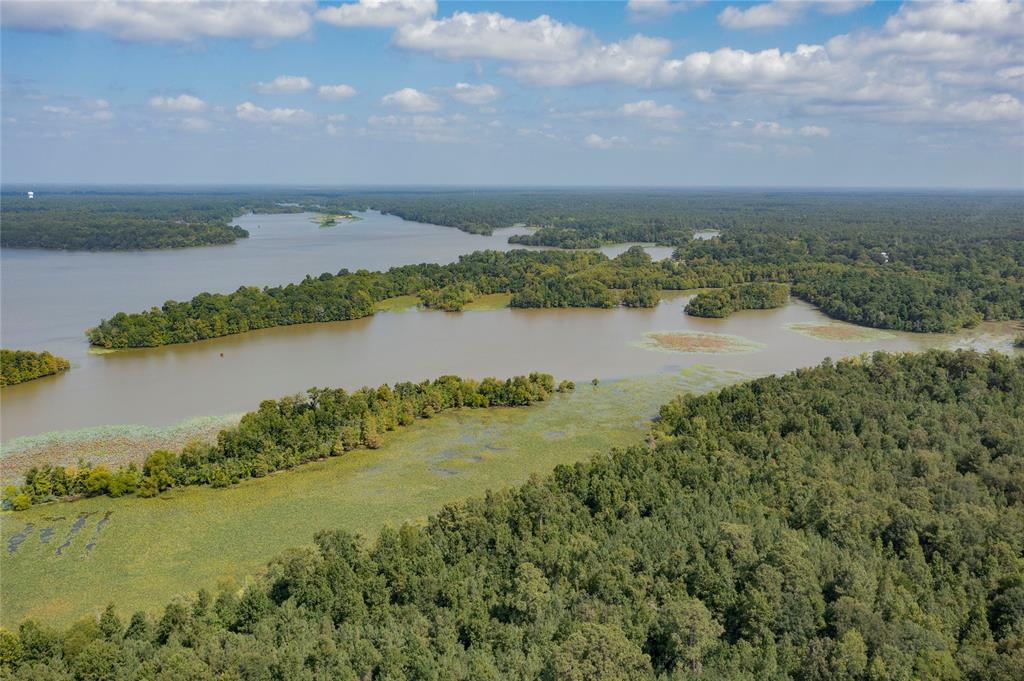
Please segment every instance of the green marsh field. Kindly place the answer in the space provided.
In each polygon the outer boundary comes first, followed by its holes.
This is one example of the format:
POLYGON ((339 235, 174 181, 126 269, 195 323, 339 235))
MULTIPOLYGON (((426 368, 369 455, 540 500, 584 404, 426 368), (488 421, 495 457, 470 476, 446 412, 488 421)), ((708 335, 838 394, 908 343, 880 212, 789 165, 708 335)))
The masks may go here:
POLYGON ((120 611, 157 610, 177 595, 225 584, 242 587, 267 561, 288 548, 310 543, 317 530, 341 527, 371 537, 384 525, 422 522, 447 503, 523 482, 531 476, 642 440, 659 406, 681 391, 702 392, 743 379, 746 375, 699 366, 682 372, 578 386, 575 393, 553 396, 548 402, 531 407, 449 412, 388 435, 381 449, 357 451, 223 489, 185 487, 153 499, 103 497, 39 506, 20 513, 6 512, 0 515, 3 561, 1 625, 11 628, 27 616, 65 625, 114 601, 120 611))

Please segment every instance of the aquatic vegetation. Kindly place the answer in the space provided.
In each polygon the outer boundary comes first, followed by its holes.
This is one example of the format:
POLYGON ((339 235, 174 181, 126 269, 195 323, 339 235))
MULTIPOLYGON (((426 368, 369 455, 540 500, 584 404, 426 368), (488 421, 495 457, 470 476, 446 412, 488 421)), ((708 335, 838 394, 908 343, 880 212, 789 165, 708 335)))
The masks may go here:
POLYGON ((683 331, 653 331, 645 334, 645 340, 634 343, 635 346, 650 350, 691 354, 744 354, 756 352, 763 348, 763 344, 736 335, 707 332, 683 331))
POLYGON ((785 328, 809 337, 829 341, 868 342, 892 338, 893 334, 884 331, 842 322, 824 322, 822 323, 795 323, 787 324, 785 328))
POLYGON ((623 447, 643 439, 660 405, 681 392, 700 393, 748 378, 746 374, 697 365, 677 373, 603 381, 599 388, 559 394, 528 409, 454 410, 383 435, 381 447, 312 463, 226 488, 192 487, 171 489, 152 499, 95 497, 58 505, 41 505, 15 514, 7 511, 0 523, 3 545, 28 522, 54 527, 61 545, 80 515, 90 513, 59 559, 54 560, 55 541, 44 543, 34 534, 13 554, 3 556, 4 579, 0 581, 0 625, 13 628, 26 616, 44 617, 55 624, 66 624, 87 613, 100 611, 116 592, 121 610, 153 609, 176 595, 215 587, 223 581, 239 585, 261 570, 274 554, 312 541, 316 531, 338 527, 372 537, 383 527, 423 521, 450 502, 525 482, 533 474, 544 474, 559 464, 580 462, 610 447, 623 447), (106 511, 113 511, 87 561, 78 559, 106 511), (546 435, 560 430, 565 435, 554 440, 546 435))

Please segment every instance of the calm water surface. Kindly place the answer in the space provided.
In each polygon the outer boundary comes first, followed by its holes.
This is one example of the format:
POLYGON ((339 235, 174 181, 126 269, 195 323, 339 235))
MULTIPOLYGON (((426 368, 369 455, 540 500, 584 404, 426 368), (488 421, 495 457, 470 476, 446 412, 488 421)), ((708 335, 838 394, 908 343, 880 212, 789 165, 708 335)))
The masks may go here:
MULTIPOLYGON (((3 389, 0 413, 3 440, 46 432, 115 424, 167 425, 192 416, 230 413, 255 408, 260 401, 317 386, 355 387, 455 373, 464 376, 505 376, 537 369, 578 380, 648 374, 702 363, 759 375, 814 364, 827 356, 838 357, 875 349, 910 350, 950 342, 952 338, 893 333, 883 340, 856 343, 820 341, 786 329, 788 323, 826 321, 814 308, 797 302, 778 310, 739 313, 726 320, 689 319, 681 312, 685 297, 668 300, 652 310, 511 310, 457 313, 418 310, 380 314, 363 320, 277 328, 192 344, 98 355, 89 354, 82 330, 119 310, 136 311, 171 298, 184 300, 201 291, 228 292, 243 284, 280 284, 325 271, 365 268, 373 270, 419 262, 450 262, 465 253, 486 248, 509 249, 506 239, 515 228, 486 237, 368 212, 361 221, 321 230, 307 215, 252 215, 238 220, 253 236, 230 246, 168 251, 119 253, 75 253, 5 250, 2 254, 2 342, 4 347, 46 349, 70 358, 75 366, 66 374, 3 389), (765 345, 761 351, 745 355, 670 354, 637 347, 646 332, 663 330, 707 331, 739 335, 765 345)), ((667 257, 672 249, 650 249, 653 257, 667 257)), ((612 256, 626 247, 603 249, 612 256)))

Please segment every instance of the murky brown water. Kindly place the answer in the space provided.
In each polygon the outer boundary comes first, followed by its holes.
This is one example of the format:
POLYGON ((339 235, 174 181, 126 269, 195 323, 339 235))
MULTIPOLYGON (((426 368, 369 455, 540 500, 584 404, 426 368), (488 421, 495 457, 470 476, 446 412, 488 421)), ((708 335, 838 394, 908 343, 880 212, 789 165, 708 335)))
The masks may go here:
MULTIPOLYGON (((322 230, 305 216, 250 216, 242 220, 253 238, 233 246, 162 252, 100 254, 10 250, 3 253, 3 347, 46 349, 73 359, 75 367, 67 374, 2 389, 2 440, 53 431, 112 424, 167 425, 192 416, 237 412, 255 408, 260 401, 317 386, 355 386, 428 378, 447 373, 478 377, 506 376, 538 369, 576 381, 647 374, 700 363, 757 374, 779 372, 833 358, 877 349, 910 350, 953 342, 954 337, 895 334, 866 342, 822 341, 787 329, 786 324, 827 320, 812 307, 797 302, 779 310, 743 312, 723 321, 690 318, 681 313, 685 297, 666 301, 653 310, 505 310, 456 314, 418 310, 380 314, 363 320, 272 329, 192 344, 91 356, 80 330, 118 310, 137 310, 169 298, 184 299, 202 290, 229 291, 241 284, 274 284, 298 280, 306 274, 349 268, 383 269, 394 265, 424 261, 447 262, 464 253, 483 248, 506 248, 507 233, 478 238, 455 230, 372 214, 362 221, 322 230), (736 355, 673 354, 637 347, 647 331, 684 330, 733 334, 764 345, 757 353, 736 355)), ((990 342, 1009 346, 1009 335, 990 342)))

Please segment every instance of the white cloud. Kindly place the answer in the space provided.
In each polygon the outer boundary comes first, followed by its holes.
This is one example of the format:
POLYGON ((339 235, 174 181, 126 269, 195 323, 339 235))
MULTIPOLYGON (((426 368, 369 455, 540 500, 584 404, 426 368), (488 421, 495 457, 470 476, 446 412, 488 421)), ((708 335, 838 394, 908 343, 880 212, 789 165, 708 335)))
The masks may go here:
POLYGON ((630 117, 636 117, 654 119, 675 119, 684 115, 684 112, 670 104, 660 105, 653 100, 644 100, 636 102, 623 104, 620 108, 620 113, 625 116, 630 117))
POLYGON ((901 6, 899 11, 887 20, 886 29, 894 34, 907 29, 918 30, 930 30, 964 34, 985 34, 998 36, 1019 37, 1024 34, 1024 4, 1010 0, 977 0, 965 2, 947 2, 907 3, 901 6))
POLYGON ((804 3, 788 1, 774 1, 766 3, 751 5, 746 10, 731 6, 724 9, 718 16, 718 22, 725 27, 735 29, 743 29, 785 26, 791 23, 804 12, 804 3))
POLYGON ((400 108, 409 112, 428 112, 440 110, 441 104, 428 95, 416 89, 407 87, 384 96, 381 100, 382 104, 389 106, 400 108))
POLYGON ((636 35, 620 42, 587 47, 573 58, 555 63, 532 63, 510 68, 506 71, 519 79, 533 84, 547 86, 568 86, 602 82, 614 82, 638 85, 649 85, 672 45, 668 40, 636 35))
POLYGON ((1006 93, 991 95, 987 100, 972 101, 952 104, 947 107, 945 112, 951 119, 974 122, 984 122, 1005 120, 1020 123, 1024 120, 1024 105, 1018 98, 1006 93))
POLYGON ((76 108, 60 105, 42 105, 41 110, 45 113, 73 121, 84 122, 97 122, 102 123, 112 121, 114 116, 107 101, 103 99, 92 99, 80 103, 82 108, 76 108))
POLYGON ((329 122, 334 123, 347 121, 348 117, 346 114, 329 114, 326 118, 329 122))
POLYGON ((444 117, 423 114, 407 115, 393 115, 370 116, 367 121, 370 128, 362 130, 360 134, 384 136, 390 139, 401 139, 409 141, 436 143, 450 143, 474 141, 463 134, 466 118, 454 116, 449 119, 444 117))
POLYGON ((339 100, 351 97, 357 94, 356 90, 352 86, 345 84, 337 84, 335 85, 322 85, 318 87, 317 92, 318 96, 324 99, 333 100, 339 100))
POLYGON ((195 116, 182 118, 179 123, 181 128, 188 131, 197 132, 204 132, 209 131, 213 127, 210 121, 201 117, 193 117, 195 116))
POLYGON ((480 106, 488 104, 498 98, 501 94, 501 90, 494 85, 488 84, 473 85, 465 82, 459 82, 449 89, 451 96, 455 99, 463 103, 471 105, 480 106))
POLYGON ((815 2, 808 2, 801 0, 774 0, 770 2, 750 5, 745 10, 731 6, 722 11, 717 18, 720 25, 733 29, 750 29, 779 27, 791 24, 803 17, 808 11, 815 10, 827 14, 841 14, 850 12, 870 4, 872 0, 822 0, 815 2))
POLYGON ((699 82, 719 81, 723 83, 755 85, 759 83, 767 85, 784 81, 819 79, 830 72, 831 64, 828 53, 822 45, 798 45, 793 52, 782 52, 775 48, 754 52, 726 47, 712 52, 694 52, 681 59, 667 60, 661 67, 660 78, 664 83, 699 82))
POLYGON ((287 108, 280 108, 266 109, 249 102, 244 102, 236 107, 236 117, 242 120, 255 123, 280 123, 284 124, 307 123, 313 120, 313 115, 303 109, 287 108))
POLYGON ((830 136, 831 132, 829 128, 822 126, 810 125, 808 126, 804 126, 799 129, 799 134, 804 137, 815 137, 826 138, 830 136))
POLYGON ((742 142, 731 141, 726 143, 726 148, 731 150, 752 153, 760 153, 763 149, 761 145, 742 142))
POLYGON ((653 21, 664 18, 672 14, 685 11, 695 3, 684 0, 628 0, 626 9, 629 16, 633 21, 653 21))
POLYGON ((205 38, 226 38, 277 39, 292 38, 307 32, 312 24, 311 11, 315 6, 314 0, 247 0, 243 2, 228 2, 201 0, 166 2, 140 2, 129 0, 49 0, 6 0, 3 4, 2 22, 5 27, 43 31, 90 30, 103 32, 125 41, 189 41, 205 38))
POLYGON ((473 13, 456 11, 451 17, 400 26, 394 36, 395 43, 404 48, 428 52, 445 58, 489 58, 518 61, 559 61, 573 58, 581 42, 588 36, 588 32, 570 24, 564 24, 544 15, 528 21, 522 21, 491 12, 473 13))
POLYGON ((157 96, 151 97, 148 101, 148 105, 153 108, 167 111, 184 112, 197 112, 206 109, 206 104, 201 98, 186 94, 181 94, 176 97, 164 96, 157 96))
POLYGON ((603 137, 595 133, 590 133, 583 138, 583 143, 590 148, 599 149, 609 149, 616 146, 620 146, 627 143, 627 139, 623 137, 617 136, 603 137))
POLYGON ((758 121, 753 128, 754 135, 777 138, 782 137, 787 137, 793 134, 793 130, 782 125, 775 121, 758 121))
POLYGON ((312 83, 309 78, 302 76, 279 75, 274 80, 267 82, 260 82, 256 83, 255 88, 260 94, 292 94, 307 91, 312 87, 312 83))
POLYGON ((435 0, 358 0, 358 2, 342 4, 338 6, 320 9, 316 14, 317 19, 326 23, 341 27, 394 27, 417 22, 432 16, 436 13, 437 5, 435 0))

